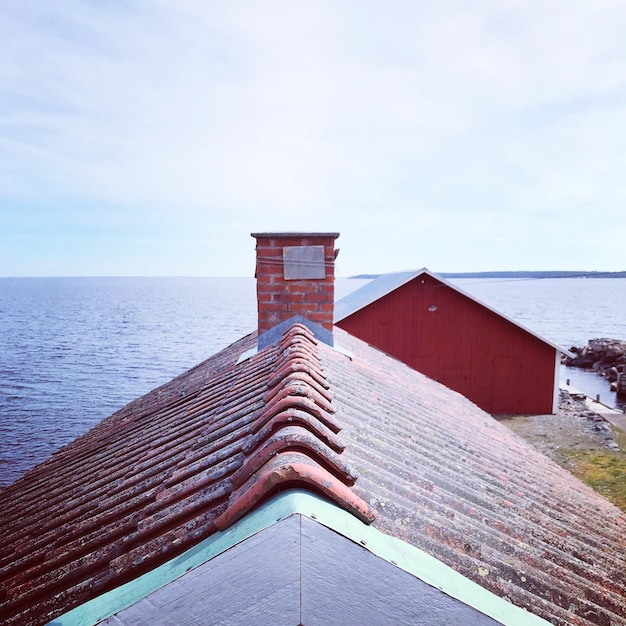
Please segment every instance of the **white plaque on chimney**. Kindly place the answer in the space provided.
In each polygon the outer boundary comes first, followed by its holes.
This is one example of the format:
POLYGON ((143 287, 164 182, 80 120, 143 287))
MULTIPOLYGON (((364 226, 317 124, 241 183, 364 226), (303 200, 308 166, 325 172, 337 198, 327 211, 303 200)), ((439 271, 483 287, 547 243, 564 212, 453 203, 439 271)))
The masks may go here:
POLYGON ((316 279, 323 279, 326 277, 324 257, 324 246, 305 246, 283 247, 283 267, 285 280, 316 279))

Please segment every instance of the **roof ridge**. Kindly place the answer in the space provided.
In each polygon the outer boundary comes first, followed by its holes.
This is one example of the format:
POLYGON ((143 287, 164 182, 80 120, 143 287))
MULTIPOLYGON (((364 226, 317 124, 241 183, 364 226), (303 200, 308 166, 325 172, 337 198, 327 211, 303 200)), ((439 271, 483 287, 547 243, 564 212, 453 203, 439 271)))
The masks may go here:
POLYGON ((341 457, 346 446, 337 435, 342 427, 334 415, 333 397, 318 352, 318 343, 313 334, 305 325, 297 322, 284 331, 282 338, 274 346, 274 371, 270 372, 269 388, 263 399, 264 407, 252 425, 242 448, 245 460, 231 477, 232 489, 226 509, 215 522, 220 530, 227 527, 285 485, 301 487, 320 493, 369 524, 376 517, 376 511, 350 489, 357 479, 357 472, 341 457))
POLYGON ((334 476, 308 455, 298 452, 281 452, 275 455, 238 489, 232 492, 228 508, 215 520, 215 525, 218 530, 224 530, 279 490, 281 486, 289 485, 289 487, 309 490, 324 496, 365 523, 370 524, 376 517, 376 511, 345 484, 334 476))

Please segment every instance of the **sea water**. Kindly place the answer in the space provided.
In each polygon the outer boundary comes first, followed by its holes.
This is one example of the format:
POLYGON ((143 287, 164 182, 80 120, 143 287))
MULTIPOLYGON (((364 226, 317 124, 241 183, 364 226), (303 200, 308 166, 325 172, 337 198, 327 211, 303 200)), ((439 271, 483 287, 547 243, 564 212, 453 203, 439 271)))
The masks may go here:
MULTIPOLYGON (((255 282, 253 278, 0 278, 0 485, 6 485, 65 444, 135 398, 168 381, 256 328, 255 282)), ((451 281, 464 291, 550 341, 565 348, 586 344, 590 338, 608 337, 626 340, 626 279, 569 279, 517 280, 513 281, 461 279, 451 281)), ((607 383, 595 374, 564 367, 562 376, 593 397, 599 393, 604 403, 616 405, 607 383)), ((338 298, 363 285, 366 280, 339 278, 335 286, 338 298)))

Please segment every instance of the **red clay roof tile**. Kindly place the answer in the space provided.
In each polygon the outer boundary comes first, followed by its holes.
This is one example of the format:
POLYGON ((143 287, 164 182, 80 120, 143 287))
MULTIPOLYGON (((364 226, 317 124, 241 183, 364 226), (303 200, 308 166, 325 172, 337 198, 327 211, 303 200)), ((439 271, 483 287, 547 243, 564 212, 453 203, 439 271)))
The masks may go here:
POLYGON ((295 451, 277 453, 261 466, 260 470, 251 475, 246 482, 231 494, 228 508, 217 520, 216 525, 218 529, 224 529, 242 517, 255 506, 275 493, 278 488, 293 487, 297 486, 311 489, 321 494, 356 516, 362 521, 369 524, 376 518, 376 510, 348 488, 346 484, 333 475, 307 454, 295 451))
POLYGON ((269 436, 269 434, 286 425, 298 425, 312 432, 316 437, 334 450, 335 452, 340 453, 345 449, 345 444, 335 433, 341 429, 331 430, 326 424, 328 415, 322 420, 315 417, 308 412, 291 408, 287 408, 266 420, 257 420, 252 431, 253 435, 242 448, 247 453, 252 449, 256 447, 269 436))

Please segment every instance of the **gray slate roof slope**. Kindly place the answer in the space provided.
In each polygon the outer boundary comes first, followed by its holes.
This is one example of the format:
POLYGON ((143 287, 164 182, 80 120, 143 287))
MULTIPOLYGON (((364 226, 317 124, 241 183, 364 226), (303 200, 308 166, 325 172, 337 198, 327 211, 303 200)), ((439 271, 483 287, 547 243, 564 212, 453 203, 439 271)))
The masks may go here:
POLYGON ((336 323, 360 310, 375 301, 394 291, 426 270, 423 268, 419 270, 415 270, 382 274, 342 298, 335 303, 334 322, 336 323))
MULTIPOLYGON (((498 626, 501 622, 456 599, 375 555, 358 542, 347 539, 340 534, 303 515, 293 514, 256 533, 106 620, 107 626, 135 626, 139 624, 154 626, 191 625, 204 624, 210 614, 212 624, 267 624, 273 626, 348 624, 363 626, 379 626, 383 624, 418 624, 422 626, 441 626, 443 615, 448 623, 476 626, 498 626)), ((526 620, 528 616, 520 611, 513 619, 526 620)))

